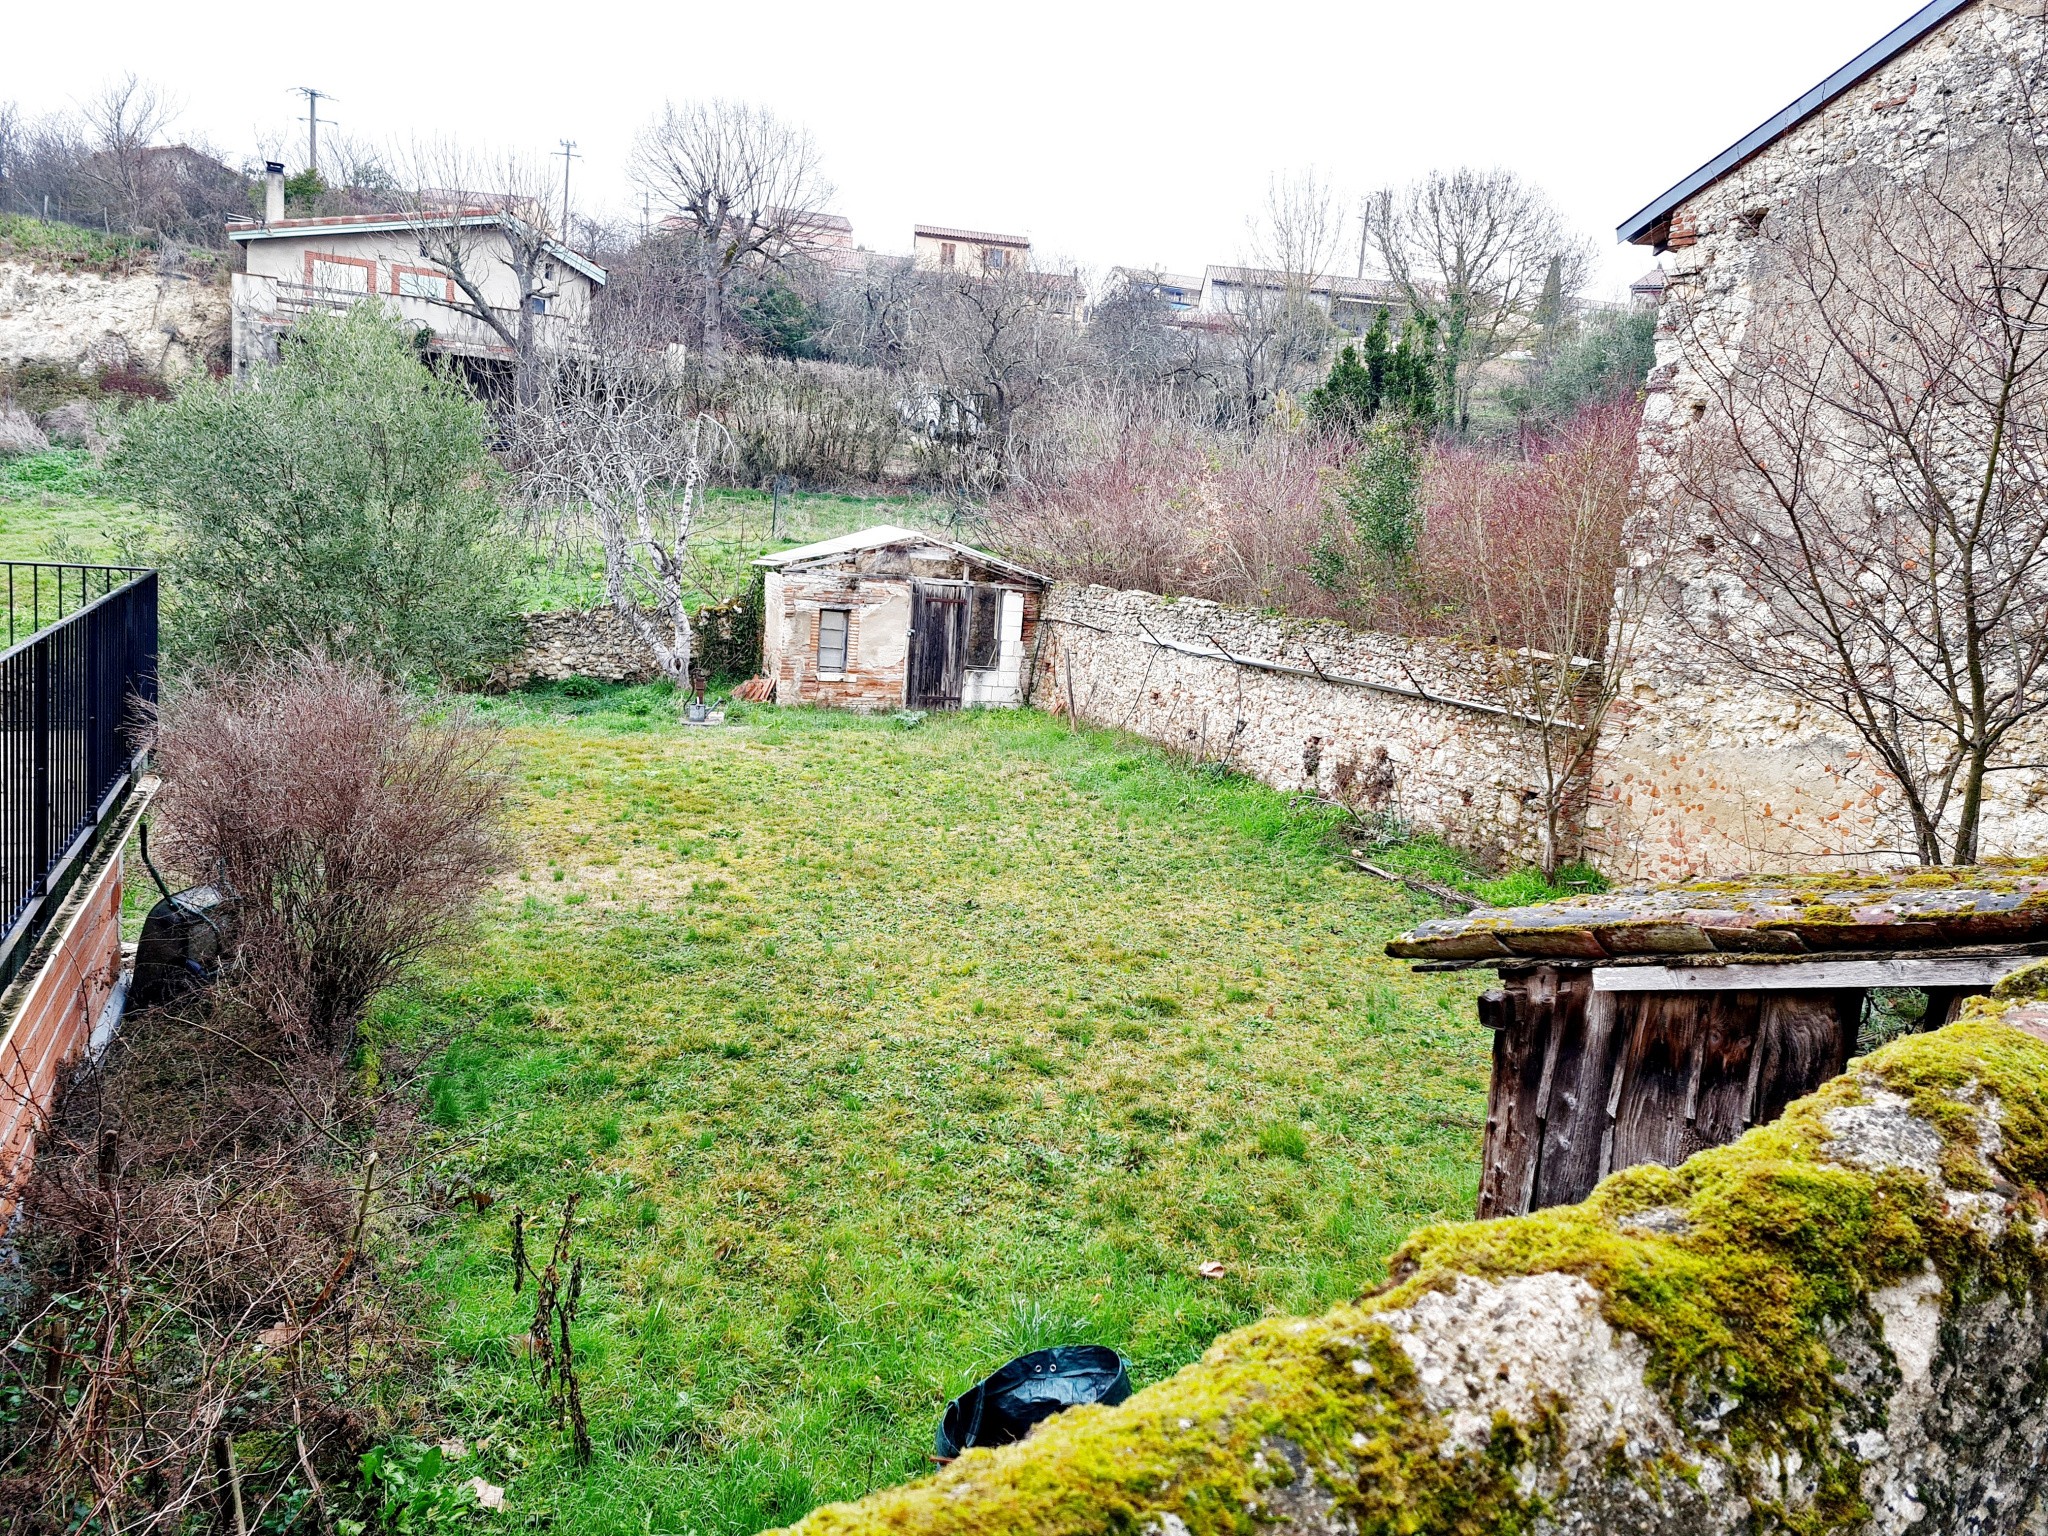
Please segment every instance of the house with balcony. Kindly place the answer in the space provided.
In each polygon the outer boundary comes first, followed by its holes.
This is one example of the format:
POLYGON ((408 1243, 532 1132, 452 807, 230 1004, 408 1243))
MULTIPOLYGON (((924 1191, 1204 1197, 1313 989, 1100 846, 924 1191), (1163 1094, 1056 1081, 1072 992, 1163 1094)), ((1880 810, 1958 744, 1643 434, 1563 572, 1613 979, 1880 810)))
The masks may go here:
POLYGON ((479 375, 503 372, 514 362, 514 350, 486 314, 516 333, 522 304, 534 313, 537 338, 543 345, 559 344, 587 324, 596 293, 607 281, 604 268, 560 242, 545 241, 539 291, 524 290, 515 270, 516 251, 536 233, 507 210, 453 197, 445 210, 283 218, 282 167, 273 165, 266 220, 231 223, 227 235, 243 251, 245 270, 233 275, 232 346, 235 376, 245 376, 251 363, 276 357, 277 338, 304 314, 376 301, 427 334, 429 350, 462 360, 479 375), (467 254, 466 266, 481 295, 481 306, 429 252, 458 242, 467 254))

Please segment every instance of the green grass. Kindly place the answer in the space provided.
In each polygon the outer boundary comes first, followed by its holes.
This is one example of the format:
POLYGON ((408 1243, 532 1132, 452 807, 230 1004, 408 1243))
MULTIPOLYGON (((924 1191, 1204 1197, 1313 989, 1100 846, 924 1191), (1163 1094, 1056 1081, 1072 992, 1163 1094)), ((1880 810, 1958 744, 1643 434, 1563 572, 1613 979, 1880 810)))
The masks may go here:
MULTIPOLYGON (((55 449, 40 454, 0 459, 0 559, 123 563, 148 560, 155 525, 139 508, 103 494, 93 456, 81 450, 55 449)), ((743 590, 753 558, 882 522, 942 527, 944 505, 913 497, 873 497, 801 492, 785 499, 779 518, 767 491, 711 490, 692 552, 698 585, 691 606, 719 601, 743 590)), ((603 602, 601 558, 593 546, 523 544, 519 579, 522 608, 535 611, 599 605, 603 602)))
POLYGON ((103 494, 92 455, 84 450, 55 448, 39 454, 0 458, 0 560, 124 563, 145 547, 151 528, 139 508, 103 494))
POLYGON ((496 1197, 483 1213, 463 1208, 413 1249, 436 1354, 435 1428, 483 1449, 461 1468, 506 1485, 516 1520, 573 1532, 746 1532, 923 1471, 943 1402, 1013 1354, 1058 1341, 1101 1341, 1124 1351, 1142 1385, 1193 1359, 1218 1332, 1270 1312, 1311 1312, 1377 1283, 1391 1247, 1418 1223, 1471 1211, 1489 1051, 1465 976, 1413 976, 1380 946, 1434 907, 1335 865, 1322 821, 1254 783, 1191 772, 1146 746, 1022 712, 933 716, 917 729, 852 715, 754 709, 726 730, 687 730, 662 689, 613 689, 588 699, 553 691, 478 702, 516 751, 516 866, 503 875, 477 943, 383 1007, 377 1027, 391 1041, 445 1038, 422 1094, 447 1179, 496 1197), (596 1460, 579 1472, 543 1411, 519 1350, 532 1306, 509 1287, 510 1213, 554 1212, 576 1191, 585 1274, 580 1349, 596 1460))
POLYGON ((124 267, 149 254, 147 244, 131 236, 114 236, 64 223, 15 214, 0 214, 0 258, 18 258, 71 271, 107 271, 124 267))
POLYGON ((1433 836, 1418 836, 1374 848, 1371 855, 1374 862, 1397 872, 1426 878, 1468 892, 1492 906, 1507 907, 1531 904, 1574 894, 1605 891, 1610 887, 1606 878, 1592 865, 1577 861, 1560 866, 1555 882, 1547 881, 1538 868, 1524 866, 1491 876, 1479 869, 1469 854, 1433 836))
MULTIPOLYGON (((944 504, 913 496, 865 496, 801 492, 785 498, 778 515, 770 492, 722 488, 710 491, 691 550, 699 602, 719 601, 744 589, 749 577, 748 563, 761 555, 840 535, 881 522, 940 529, 947 512, 944 504)), ((601 551, 587 538, 564 548, 536 545, 529 547, 522 583, 522 606, 531 611, 597 606, 603 601, 601 551)))

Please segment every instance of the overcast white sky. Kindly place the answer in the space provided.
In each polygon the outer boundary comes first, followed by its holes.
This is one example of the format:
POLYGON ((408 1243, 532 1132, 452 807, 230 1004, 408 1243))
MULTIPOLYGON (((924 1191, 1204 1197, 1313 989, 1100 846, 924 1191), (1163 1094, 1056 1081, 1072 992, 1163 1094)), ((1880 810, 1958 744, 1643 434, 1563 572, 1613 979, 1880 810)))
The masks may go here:
POLYGON ((1026 0, 932 6, 891 3, 581 4, 474 3, 197 7, 116 0, 73 6, 10 4, 0 56, 0 96, 33 111, 66 106, 128 69, 168 86, 185 106, 179 127, 237 160, 290 130, 302 83, 334 93, 330 111, 346 133, 381 141, 444 135, 542 153, 573 137, 578 211, 622 216, 632 203, 623 171, 634 131, 663 98, 721 95, 759 101, 813 130, 860 244, 907 251, 913 221, 1028 233, 1041 251, 1099 267, 1125 262, 1188 270, 1236 258, 1271 173, 1315 166, 1348 191, 1406 180, 1432 167, 1505 164, 1542 185, 1602 250, 1601 290, 1612 294, 1650 264, 1646 252, 1614 246, 1615 224, 1909 16, 1915 0, 1718 0, 1711 6, 1606 0, 1137 5, 1026 0))

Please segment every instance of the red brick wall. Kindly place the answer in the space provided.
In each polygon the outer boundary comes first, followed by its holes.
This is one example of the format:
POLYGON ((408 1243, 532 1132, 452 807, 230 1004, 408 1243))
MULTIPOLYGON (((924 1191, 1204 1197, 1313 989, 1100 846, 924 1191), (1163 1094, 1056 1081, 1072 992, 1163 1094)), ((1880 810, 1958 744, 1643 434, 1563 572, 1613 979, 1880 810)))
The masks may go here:
MULTIPOLYGON (((790 612, 790 625, 779 660, 776 701, 781 704, 809 703, 871 711, 895 710, 904 707, 905 663, 873 668, 863 664, 863 629, 877 611, 890 604, 901 608, 907 601, 910 581, 882 579, 852 571, 836 570, 785 575, 783 579, 784 608, 790 612), (842 678, 821 678, 818 673, 818 610, 827 606, 851 610, 848 640, 848 670, 842 678)), ((783 620, 772 613, 765 620, 772 625, 783 620)))
POLYGON ((0 1025, 0 1146, 0 1223, 12 1212, 14 1190, 29 1168, 36 1138, 67 1068, 82 1055, 118 976, 120 963, 120 910, 124 860, 118 851, 70 912, 69 921, 42 965, 19 977, 4 997, 11 1011, 0 1025))

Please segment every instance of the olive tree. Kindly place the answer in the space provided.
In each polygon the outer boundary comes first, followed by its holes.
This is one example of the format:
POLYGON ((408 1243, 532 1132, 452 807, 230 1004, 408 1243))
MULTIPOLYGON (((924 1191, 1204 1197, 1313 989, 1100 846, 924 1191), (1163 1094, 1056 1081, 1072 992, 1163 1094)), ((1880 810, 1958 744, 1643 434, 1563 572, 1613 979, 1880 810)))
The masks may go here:
POLYGON ((246 388, 195 378, 169 401, 133 412, 109 464, 118 486, 168 524, 161 558, 170 608, 167 641, 173 657, 237 663, 293 650, 361 660, 391 678, 466 676, 506 652, 514 641, 516 616, 487 415, 462 385, 425 365, 408 331, 373 305, 335 315, 309 315, 293 330, 276 363, 260 367, 246 388))

